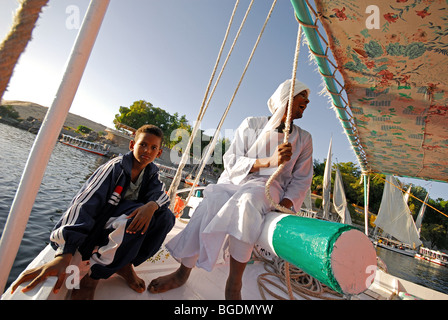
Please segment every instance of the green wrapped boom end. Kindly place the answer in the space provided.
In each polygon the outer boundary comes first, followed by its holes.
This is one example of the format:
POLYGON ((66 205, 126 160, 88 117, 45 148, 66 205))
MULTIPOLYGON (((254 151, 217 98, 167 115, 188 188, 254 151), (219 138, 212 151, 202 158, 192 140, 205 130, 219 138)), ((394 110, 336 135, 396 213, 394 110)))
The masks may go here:
POLYGON ((309 218, 300 217, 292 215, 283 215, 271 212, 267 215, 275 216, 274 222, 268 222, 272 226, 264 226, 271 232, 262 232, 262 237, 269 237, 269 242, 276 255, 301 269, 335 291, 346 294, 359 294, 369 287, 375 276, 371 274, 376 271, 376 253, 370 240, 360 231, 349 225, 309 218))

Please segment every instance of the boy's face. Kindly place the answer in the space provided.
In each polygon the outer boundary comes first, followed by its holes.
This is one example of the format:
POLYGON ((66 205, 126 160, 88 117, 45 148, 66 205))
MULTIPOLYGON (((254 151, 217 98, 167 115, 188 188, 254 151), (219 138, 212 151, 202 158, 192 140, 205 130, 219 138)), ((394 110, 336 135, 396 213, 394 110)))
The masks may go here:
POLYGON ((153 162, 155 158, 157 158, 162 154, 161 143, 161 138, 153 134, 149 133, 140 133, 134 140, 130 142, 130 149, 133 153, 135 160, 143 167, 147 166, 149 163, 153 162))

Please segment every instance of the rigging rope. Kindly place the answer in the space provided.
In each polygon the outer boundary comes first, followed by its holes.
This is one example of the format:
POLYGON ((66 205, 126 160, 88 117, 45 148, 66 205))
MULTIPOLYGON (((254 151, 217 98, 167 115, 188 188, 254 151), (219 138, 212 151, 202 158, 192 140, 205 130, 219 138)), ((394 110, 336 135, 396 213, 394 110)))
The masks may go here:
POLYGON ((1 76, 0 81, 0 103, 7 88, 8 84, 12 76, 15 67, 22 53, 23 53, 32 37, 32 33, 42 10, 47 5, 49 0, 23 0, 19 2, 19 7, 15 15, 11 29, 0 45, 0 72, 1 76))
MULTIPOLYGON (((300 51, 301 37, 302 31, 300 23, 299 25, 296 43, 296 47, 292 75, 292 79, 289 98, 287 112, 287 117, 285 122, 284 137, 283 143, 288 143, 291 123, 292 122, 291 118, 293 101, 294 97, 294 90, 297 71, 298 60, 300 51)), ((270 192, 270 187, 272 182, 280 173, 283 169, 286 164, 282 163, 267 181, 265 189, 265 193, 268 199, 273 206, 280 211, 286 213, 291 214, 295 214, 295 212, 282 206, 282 205, 276 203, 272 198, 270 192)), ((285 278, 287 282, 288 294, 291 300, 294 298, 293 293, 291 279, 289 271, 290 269, 290 263, 285 261, 285 278)))
MULTIPOLYGON (((194 191, 194 186, 197 185, 204 168, 214 150, 216 144, 219 136, 220 131, 231 106, 244 78, 248 68, 252 60, 268 22, 271 16, 277 2, 277 0, 274 0, 269 11, 264 23, 255 43, 247 62, 234 92, 227 107, 222 116, 215 132, 211 143, 210 143, 206 153, 201 161, 201 166, 199 170, 193 183, 193 185, 185 202, 187 204, 192 195, 194 191)), ((252 1, 245 17, 246 18, 252 4, 253 0, 252 1)), ((239 35, 240 29, 237 35, 238 37, 239 35)), ((235 38, 234 45, 235 44, 236 40, 235 38)), ((222 75, 220 73, 219 77, 222 75)), ((229 56, 231 52, 229 52, 229 56)), ((233 45, 232 48, 233 51, 233 45)))
POLYGON ((168 195, 170 199, 170 209, 172 210, 174 206, 175 201, 174 201, 177 189, 181 179, 183 169, 185 166, 194 137, 195 137, 201 122, 206 110, 205 105, 206 100, 217 69, 223 51, 228 37, 239 2, 239 0, 237 0, 234 7, 231 17, 229 21, 223 41, 213 70, 207 86, 197 119, 192 131, 192 133, 188 142, 186 148, 183 153, 175 175, 168 191, 168 195))
MULTIPOLYGON (((292 106, 294 97, 294 89, 297 70, 298 61, 300 50, 301 39, 302 31, 300 23, 299 25, 297 36, 295 55, 294 59, 292 75, 292 80, 288 105, 287 112, 287 116, 285 124, 284 135, 284 143, 288 142, 291 123, 292 106)), ((285 164, 283 162, 271 176, 268 180, 266 184, 265 193, 267 197, 273 206, 277 209, 282 212, 291 214, 295 214, 295 212, 282 206, 274 201, 271 196, 270 191, 270 187, 272 182, 280 173, 284 169, 285 164)))
POLYGON ((294 293, 305 299, 310 301, 311 297, 327 300, 345 300, 344 296, 332 290, 314 278, 295 266, 289 264, 283 260, 277 257, 270 259, 265 258, 255 247, 253 259, 264 263, 264 267, 267 272, 259 275, 257 282, 261 296, 266 301, 266 293, 279 300, 286 300, 286 298, 267 286, 275 287, 282 292, 288 294, 288 298, 292 300, 296 300, 294 293), (270 279, 273 278, 277 278, 283 285, 287 285, 287 289, 277 282, 270 279))

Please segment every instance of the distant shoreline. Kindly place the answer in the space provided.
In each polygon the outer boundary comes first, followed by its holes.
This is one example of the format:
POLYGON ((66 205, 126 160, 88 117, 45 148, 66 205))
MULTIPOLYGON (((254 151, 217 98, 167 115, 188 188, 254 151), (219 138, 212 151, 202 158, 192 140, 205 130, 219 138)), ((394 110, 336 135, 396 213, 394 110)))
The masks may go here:
MULTIPOLYGON (((49 108, 35 103, 23 101, 9 100, 3 100, 1 105, 6 106, 12 106, 19 114, 20 119, 24 122, 31 117, 38 120, 40 127, 40 123, 44 118, 49 108)), ((70 113, 68 113, 64 126, 72 128, 75 130, 81 125, 89 128, 98 133, 100 132, 104 132, 108 127, 81 116, 70 113)), ((113 157, 121 153, 123 154, 129 151, 128 146, 115 146, 111 144, 110 154, 106 155, 106 157, 113 157)), ((157 161, 161 164, 175 168, 177 168, 177 164, 171 162, 169 157, 170 149, 163 151, 162 157, 157 161)), ((25 129, 20 123, 12 119, 0 119, 0 122, 22 129, 25 129)), ((203 171, 203 175, 212 180, 217 180, 220 173, 210 175, 203 171)), ((63 129, 61 132, 70 135, 75 135, 73 130, 69 132, 63 129)), ((191 170, 195 165, 186 165, 186 171, 191 170)), ((29 130, 30 132, 37 133, 38 128, 33 128, 33 131, 29 130)))
MULTIPOLYGON (((49 108, 32 102, 13 100, 2 100, 1 105, 5 106, 10 105, 18 112, 21 119, 25 120, 29 117, 32 117, 41 121, 43 120, 49 108)), ((106 131, 104 130, 108 127, 93 121, 81 116, 73 114, 69 112, 66 119, 64 125, 76 129, 79 125, 83 125, 97 132, 106 131)))

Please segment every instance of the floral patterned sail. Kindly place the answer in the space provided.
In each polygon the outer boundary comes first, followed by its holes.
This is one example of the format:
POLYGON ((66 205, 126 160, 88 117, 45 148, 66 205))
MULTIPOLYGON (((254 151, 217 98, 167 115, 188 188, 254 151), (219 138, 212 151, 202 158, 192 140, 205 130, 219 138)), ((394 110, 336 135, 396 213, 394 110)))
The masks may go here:
POLYGON ((316 0, 316 9, 321 15, 321 21, 327 34, 330 47, 344 81, 350 108, 359 137, 366 156, 369 171, 448 182, 448 0, 396 0, 371 2, 363 0, 316 0))

